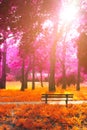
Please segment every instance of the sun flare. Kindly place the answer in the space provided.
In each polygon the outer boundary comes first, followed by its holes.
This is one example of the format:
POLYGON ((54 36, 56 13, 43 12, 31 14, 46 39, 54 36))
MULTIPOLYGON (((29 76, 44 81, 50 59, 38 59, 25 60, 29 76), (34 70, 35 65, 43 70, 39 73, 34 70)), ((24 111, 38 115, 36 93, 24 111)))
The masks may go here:
POLYGON ((62 8, 60 14, 60 18, 62 21, 63 22, 67 22, 67 23, 72 21, 72 20, 76 18, 78 10, 79 9, 76 3, 72 2, 74 3, 71 2, 69 3, 65 4, 67 3, 65 3, 62 8))

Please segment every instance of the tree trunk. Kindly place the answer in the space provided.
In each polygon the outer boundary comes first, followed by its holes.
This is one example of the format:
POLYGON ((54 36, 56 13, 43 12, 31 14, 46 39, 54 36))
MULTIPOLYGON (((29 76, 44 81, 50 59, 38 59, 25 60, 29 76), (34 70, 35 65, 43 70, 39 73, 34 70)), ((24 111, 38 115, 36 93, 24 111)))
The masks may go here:
POLYGON ((49 91, 52 92, 56 91, 55 84, 55 71, 56 57, 56 51, 57 43, 59 39, 60 38, 62 33, 62 28, 58 34, 58 21, 56 21, 54 28, 54 37, 55 35, 54 39, 55 37, 54 42, 51 49, 50 56, 50 66, 49 79, 49 91))
POLYGON ((80 89, 80 65, 78 60, 78 70, 77 79, 77 83, 76 90, 79 91, 80 89))
POLYGON ((2 57, 3 55, 2 60, 2 70, 1 83, 0 88, 5 89, 6 87, 6 54, 7 46, 5 41, 4 46, 4 51, 2 53, 2 57))
POLYGON ((33 54, 33 58, 32 69, 32 90, 36 89, 35 88, 35 54, 33 54))
POLYGON ((28 83, 27 79, 28 75, 26 74, 25 75, 24 85, 26 90, 28 87, 28 83))
POLYGON ((65 65, 66 59, 66 34, 64 39, 63 46, 63 51, 62 55, 63 55, 62 68, 62 89, 66 89, 66 69, 65 65))
POLYGON ((56 44, 57 44, 55 40, 55 44, 54 42, 53 46, 51 50, 50 59, 50 68, 49 81, 49 90, 50 92, 54 92, 56 90, 55 87, 55 65, 56 59, 55 61, 56 57, 56 53, 55 55, 56 49, 56 44))
POLYGON ((23 58, 22 65, 22 80, 21 87, 21 91, 24 91, 25 87, 25 73, 24 75, 25 63, 23 58))
POLYGON ((65 29, 67 29, 64 37, 63 44, 63 49, 62 56, 63 54, 62 65, 62 89, 66 89, 66 65, 65 67, 66 59, 66 42, 67 32, 68 28, 65 29))
POLYGON ((40 77, 41 81, 41 87, 43 87, 43 79, 42 74, 42 70, 40 71, 40 75, 41 79, 40 77))
POLYGON ((25 89, 29 88, 28 87, 28 75, 31 62, 31 57, 30 60, 30 64, 29 62, 28 67, 25 74, 25 89))
POLYGON ((63 68, 62 79, 62 89, 66 89, 66 75, 65 64, 65 60, 63 64, 63 68))

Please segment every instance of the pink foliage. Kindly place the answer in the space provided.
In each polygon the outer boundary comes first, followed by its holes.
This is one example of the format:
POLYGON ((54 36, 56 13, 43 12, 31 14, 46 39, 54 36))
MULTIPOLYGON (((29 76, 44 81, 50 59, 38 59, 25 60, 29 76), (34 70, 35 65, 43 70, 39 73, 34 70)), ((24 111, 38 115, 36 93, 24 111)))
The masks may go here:
MULTIPOLYGON (((87 24, 87 1, 85 0, 81 0, 77 2, 79 9, 78 17, 75 17, 74 21, 71 23, 70 23, 68 27, 66 25, 63 29, 62 27, 63 31, 63 32, 61 36, 60 35, 60 39, 57 44, 56 59, 56 75, 60 76, 62 73, 63 56, 64 58, 65 56, 65 65, 66 73, 67 75, 71 73, 77 73, 78 58, 77 57, 77 40, 81 31, 83 31, 83 27, 87 24), (64 46, 65 48, 65 53, 64 50, 64 46), (84 12, 86 13, 83 13, 84 12)), ((51 48, 53 43, 55 39, 55 35, 53 30, 55 21, 51 20, 47 18, 42 24, 42 32, 40 32, 36 38, 36 41, 32 42, 32 49, 31 47, 28 53, 28 57, 25 58, 25 67, 26 71, 29 63, 29 66, 30 70, 32 70, 32 65, 30 62, 30 56, 33 54, 30 54, 30 50, 33 50, 34 48, 35 54, 35 67, 36 71, 40 71, 41 69, 45 72, 49 73, 50 61, 50 48, 51 48)), ((10 67, 11 72, 16 73, 16 74, 21 71, 22 60, 19 54, 19 49, 20 39, 19 37, 15 44, 14 43, 14 39, 10 39, 8 42, 7 53, 7 62, 9 69, 10 67)), ((60 23, 67 24, 62 22, 64 21, 58 21, 59 25, 60 28, 63 25, 60 23)), ((33 3, 37 4, 37 0, 33 0, 33 3)), ((64 0, 62 0, 62 2, 67 2, 64 0)), ((0 68, 1 68, 1 64, 0 63, 0 68)), ((1 73, 1 69, 0 70, 0 75, 1 73)))

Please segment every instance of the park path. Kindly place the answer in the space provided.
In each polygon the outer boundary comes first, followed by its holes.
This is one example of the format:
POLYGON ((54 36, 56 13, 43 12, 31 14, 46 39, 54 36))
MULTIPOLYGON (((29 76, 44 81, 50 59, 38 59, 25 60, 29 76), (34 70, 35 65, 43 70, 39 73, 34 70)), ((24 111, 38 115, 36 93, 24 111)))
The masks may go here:
MULTIPOLYGON (((28 104, 44 104, 44 102, 38 101, 27 101, 19 102, 15 101, 17 102, 0 102, 0 105, 11 104, 21 105, 28 104)), ((68 101, 68 104, 82 104, 87 103, 87 100, 81 100, 77 101, 68 101)), ((53 101, 52 102, 50 101, 49 100, 48 104, 58 104, 65 105, 65 101, 55 101, 57 102, 53 101)))

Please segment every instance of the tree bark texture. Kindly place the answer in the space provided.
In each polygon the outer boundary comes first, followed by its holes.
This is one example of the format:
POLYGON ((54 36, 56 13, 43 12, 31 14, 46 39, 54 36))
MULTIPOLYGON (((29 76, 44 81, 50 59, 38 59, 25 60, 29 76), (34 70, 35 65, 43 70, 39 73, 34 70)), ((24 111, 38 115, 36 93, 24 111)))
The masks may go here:
POLYGON ((6 87, 6 56, 7 46, 5 41, 4 45, 4 49, 2 53, 2 70, 1 83, 0 88, 5 89, 6 87))
POLYGON ((25 62, 23 58, 22 65, 22 80, 21 87, 21 91, 24 91, 25 87, 25 70, 24 72, 25 68, 25 62))
POLYGON ((49 82, 49 91, 52 92, 56 90, 55 87, 55 70, 56 56, 56 44, 57 44, 55 40, 55 44, 54 42, 52 49, 51 47, 50 61, 50 69, 49 82))
POLYGON ((35 55, 33 53, 33 57, 32 66, 32 90, 36 89, 35 88, 35 55))
POLYGON ((76 90, 79 91, 80 89, 80 65, 78 60, 78 68, 77 79, 77 83, 76 90))

